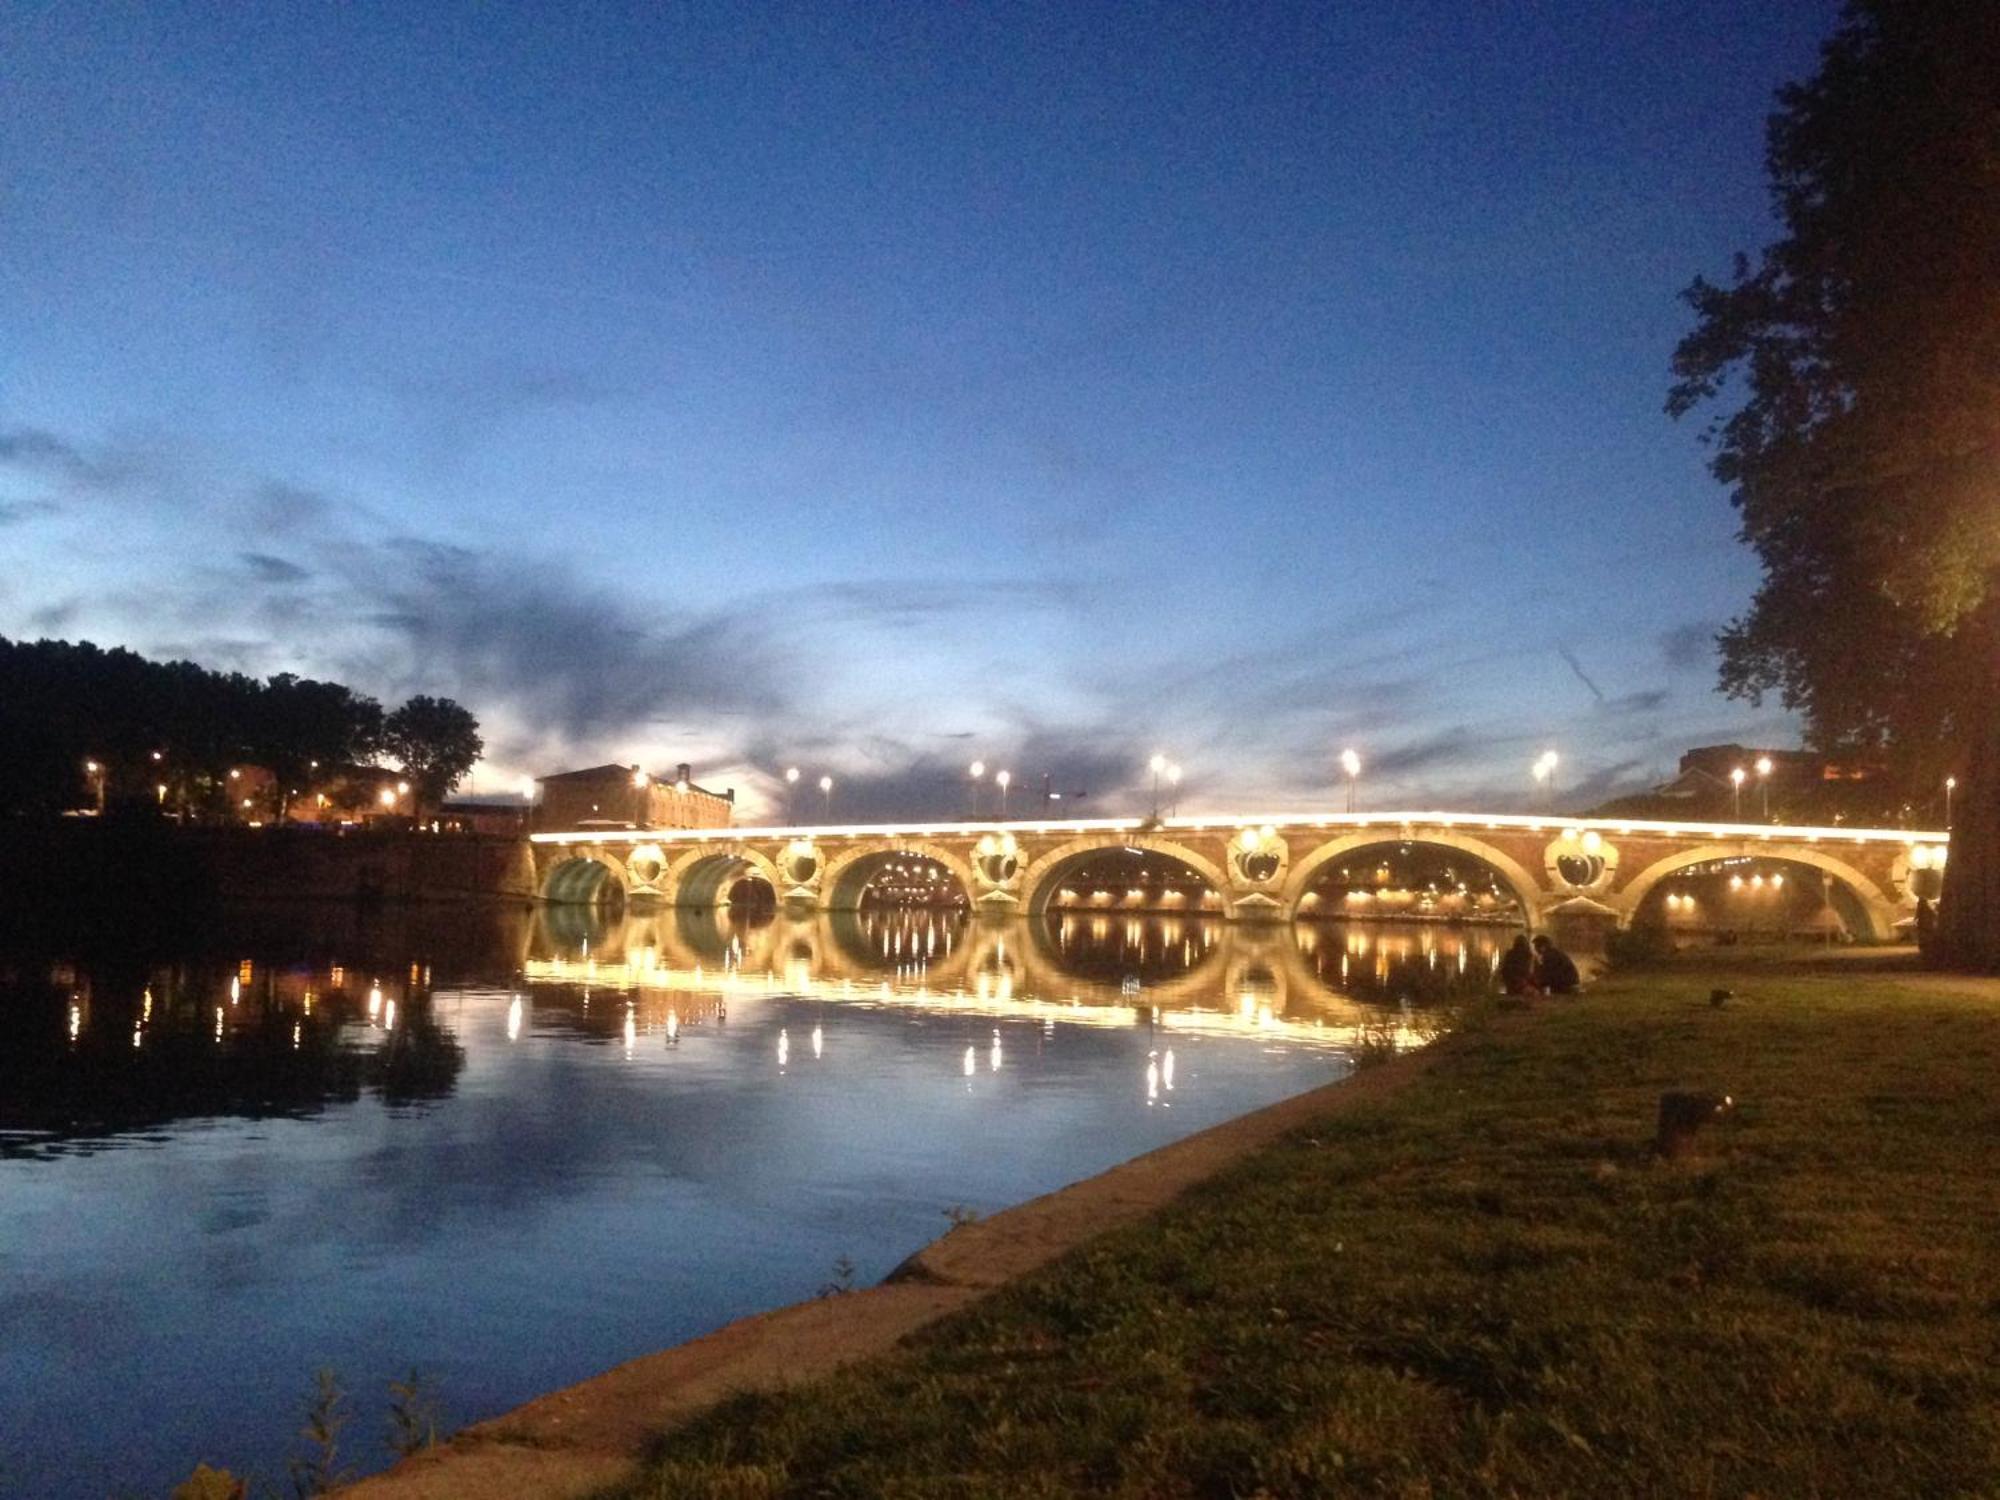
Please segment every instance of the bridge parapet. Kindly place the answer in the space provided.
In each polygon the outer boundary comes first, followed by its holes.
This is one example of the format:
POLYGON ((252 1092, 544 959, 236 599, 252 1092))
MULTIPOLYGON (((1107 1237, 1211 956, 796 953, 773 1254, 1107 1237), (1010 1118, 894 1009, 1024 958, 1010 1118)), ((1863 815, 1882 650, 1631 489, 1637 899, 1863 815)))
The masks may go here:
POLYGON ((632 900, 701 907, 726 904, 733 882, 749 874, 764 879, 787 905, 842 910, 857 905, 874 874, 901 855, 933 859, 952 874, 972 907, 985 912, 1042 911, 1054 900, 1064 873, 1094 853, 1120 848, 1156 854, 1184 865, 1208 885, 1218 911, 1235 920, 1289 920, 1329 861, 1365 848, 1409 845, 1457 851, 1483 863, 1508 888, 1532 928, 1555 906, 1587 902, 1627 926, 1659 884, 1681 871, 1732 860, 1785 861, 1819 870, 1828 888, 1841 887, 1868 938, 1888 938, 1948 857, 1945 834, 1899 830, 1667 823, 1440 812, 1210 817, 1127 819, 544 833, 531 836, 539 892, 547 901, 592 900, 615 893, 632 900))

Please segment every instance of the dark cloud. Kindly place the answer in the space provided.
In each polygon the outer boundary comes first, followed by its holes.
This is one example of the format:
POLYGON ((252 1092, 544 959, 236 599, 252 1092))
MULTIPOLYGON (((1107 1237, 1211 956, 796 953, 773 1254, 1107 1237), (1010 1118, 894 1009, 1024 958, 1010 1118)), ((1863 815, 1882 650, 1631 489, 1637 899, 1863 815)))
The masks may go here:
POLYGON ((1558 653, 1574 675, 1589 691, 1599 704, 1605 703, 1606 695, 1594 680, 1586 673, 1575 654, 1567 645, 1559 645, 1557 649, 1558 653))
POLYGON ((1429 736, 1392 745, 1371 755, 1364 769, 1364 775, 1383 777, 1406 775, 1422 770, 1467 760, 1482 748, 1482 742, 1467 726, 1459 725, 1429 736))
POLYGON ((1653 712, 1664 706, 1671 698, 1670 689, 1653 689, 1635 692, 1603 702, 1602 708, 1605 713, 1615 715, 1620 714, 1653 712))
POLYGON ((772 649, 753 609, 698 615, 604 591, 550 566, 408 538, 385 544, 352 581, 374 601, 365 620, 398 639, 404 685, 444 691, 478 704, 505 701, 518 709, 530 727, 575 742, 658 723, 674 716, 776 712, 794 684, 790 659, 772 649))
POLYGON ((0 501, 0 527, 23 524, 29 521, 54 513, 58 507, 51 501, 28 501, 6 502, 0 501))
POLYGON ((296 584, 310 579, 312 575, 308 570, 286 560, 269 554, 254 552, 239 553, 239 558, 251 570, 256 582, 278 585, 296 584))
POLYGON ((323 521, 333 513, 335 505, 331 499, 317 490, 279 481, 269 481, 256 486, 248 497, 246 507, 251 524, 262 534, 277 536, 291 534, 323 521))
POLYGON ((1664 631, 1659 638, 1659 646, 1666 665, 1674 671, 1691 671, 1708 667, 1713 663, 1716 649, 1715 643, 1719 628, 1714 621, 1697 619, 1664 631))
POLYGON ((71 479, 87 479, 98 473, 99 463, 76 445, 43 429, 21 426, 0 429, 0 463, 45 473, 55 473, 71 479))

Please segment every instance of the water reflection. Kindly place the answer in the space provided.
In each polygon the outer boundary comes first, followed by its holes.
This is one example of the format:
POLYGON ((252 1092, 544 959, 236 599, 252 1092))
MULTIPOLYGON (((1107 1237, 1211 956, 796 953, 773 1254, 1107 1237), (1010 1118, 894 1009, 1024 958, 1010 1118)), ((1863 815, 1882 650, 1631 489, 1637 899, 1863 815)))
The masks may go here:
POLYGON ((211 959, 130 967, 62 961, 0 960, 0 1002, 11 1038, 0 1058, 0 1156, 33 1153, 59 1141, 115 1134, 192 1115, 294 1116, 371 1094, 390 1104, 415 1104, 448 1096, 464 1061, 461 1047, 435 1019, 426 970, 381 978, 352 975, 342 965, 282 967, 246 957, 233 963, 211 959))
POLYGON ((729 1007, 779 995, 1035 1017, 1047 1012, 1077 1023, 1128 1026, 1138 1017, 1165 1028, 1224 1035, 1252 1029, 1319 1044, 1368 1037, 1408 1046, 1430 1035, 1436 1010, 1491 987, 1496 959, 1512 933, 1490 926, 1363 924, 1244 925, 1197 915, 1054 913, 1045 921, 993 921, 946 910, 885 908, 860 912, 760 915, 748 920, 723 912, 662 911, 590 916, 569 910, 533 925, 522 970, 539 1006, 562 1010, 572 1025, 587 1026, 593 994, 630 995, 641 1035, 685 1021, 690 996, 726 1015, 729 1007))
MULTIPOLYGON (((418 1362, 438 1374, 454 1419, 468 1421, 755 1309, 813 1294, 837 1257, 876 1277, 941 1230, 946 1204, 991 1212, 1342 1073, 1355 1043, 1416 1042, 1451 995, 1487 984, 1498 939, 1483 931, 1232 926, 1199 916, 1061 912, 1045 925, 896 909, 750 919, 682 910, 616 917, 553 909, 512 915, 454 912, 377 927, 345 909, 262 917, 202 932, 194 948, 0 956, 0 1484, 29 1493, 163 1493, 201 1457, 281 1475, 296 1401, 317 1365, 334 1365, 360 1400, 418 1362), (120 1424, 76 1424, 77 1410, 118 1410, 120 1424)), ((353 1430, 384 1425, 364 1407, 353 1430)))

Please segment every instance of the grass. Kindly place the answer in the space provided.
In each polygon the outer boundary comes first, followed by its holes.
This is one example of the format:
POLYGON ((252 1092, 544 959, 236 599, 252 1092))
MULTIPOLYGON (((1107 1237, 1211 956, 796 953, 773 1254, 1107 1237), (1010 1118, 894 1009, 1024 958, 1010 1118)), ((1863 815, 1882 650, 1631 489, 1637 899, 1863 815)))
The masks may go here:
POLYGON ((630 1497, 1233 1496, 1987 1496, 2000 1495, 2000 983, 1919 979, 1863 961, 1759 957, 1751 961, 1678 960, 1520 1019, 1475 1015, 1429 1073, 1386 1103, 1329 1119, 1250 1159, 1143 1226, 1109 1235, 879 1360, 783 1397, 742 1397, 666 1438, 630 1497), (1648 1150, 1658 1093, 1677 1086, 1725 1091, 1739 1104, 1691 1163, 1661 1163, 1648 1150), (1707 998, 1720 984, 1742 997, 1719 1010, 1707 998))

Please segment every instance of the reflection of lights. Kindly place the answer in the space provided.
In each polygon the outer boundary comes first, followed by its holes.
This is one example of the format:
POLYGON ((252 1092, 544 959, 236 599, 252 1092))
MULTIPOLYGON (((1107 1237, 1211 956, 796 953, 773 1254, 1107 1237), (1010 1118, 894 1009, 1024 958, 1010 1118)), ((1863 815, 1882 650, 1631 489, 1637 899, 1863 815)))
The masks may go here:
POLYGON ((223 1036, 225 1011, 223 1007, 217 1005, 215 1013, 214 1038, 219 1043, 223 1036))
POLYGON ((68 1036, 71 1041, 77 1040, 81 1031, 82 1017, 80 1005, 72 1002, 68 1011, 68 1036))
POLYGON ((781 1028, 777 1041, 777 1059, 780 1070, 787 1066, 789 1058, 789 1039, 787 1029, 781 1028))
POLYGON ((1174 1087, 1175 1063, 1174 1051, 1170 1048, 1165 1051, 1162 1061, 1161 1074, 1164 1089, 1171 1091, 1174 1087))
POLYGON ((371 1022, 380 1015, 383 1003, 383 994, 378 984, 370 987, 367 999, 367 1013, 371 1022))
POLYGON ((989 1054, 989 1066, 991 1071, 998 1072, 1002 1064, 1002 1041, 1000 1029, 994 1028, 989 1054))
POLYGON ((636 1044, 637 1033, 635 1012, 628 1002, 622 1030, 623 1044, 625 1058, 629 1060, 633 1057, 636 1044))
POLYGON ((391 998, 385 1005, 383 1015, 383 1026, 385 1030, 393 1030, 396 1023, 396 1002, 391 998))
POLYGON ((294 1050, 300 1050, 302 1035, 302 1022, 295 1021, 292 1033, 292 1046, 294 1050))
POLYGON ((1160 1093, 1161 1071, 1155 1054, 1149 1054, 1146 1070, 1146 1094, 1147 1102, 1150 1106, 1157 1101, 1160 1093))
POLYGON ((229 988, 229 998, 231 1006, 240 1002, 241 988, 239 979, 232 978, 229 988))
POLYGON ((975 1074, 977 1066, 976 1048, 968 1044, 964 1053, 962 1068, 964 1075, 969 1078, 975 1074))
POLYGON ((816 1022, 810 1036, 812 1052, 815 1059, 822 1058, 824 1044, 822 1027, 816 1022))
POLYGON ((523 999, 518 995, 511 997, 506 1020, 506 1035, 509 1042, 517 1041, 521 1032, 524 1010, 523 999))
POLYGON ((670 1009, 667 1016, 666 1029, 669 1042, 677 1042, 680 1026, 677 1010, 670 1009))

